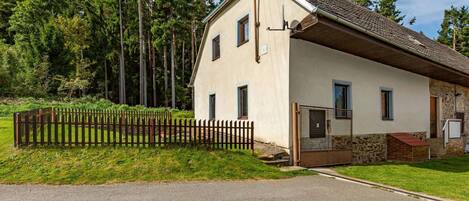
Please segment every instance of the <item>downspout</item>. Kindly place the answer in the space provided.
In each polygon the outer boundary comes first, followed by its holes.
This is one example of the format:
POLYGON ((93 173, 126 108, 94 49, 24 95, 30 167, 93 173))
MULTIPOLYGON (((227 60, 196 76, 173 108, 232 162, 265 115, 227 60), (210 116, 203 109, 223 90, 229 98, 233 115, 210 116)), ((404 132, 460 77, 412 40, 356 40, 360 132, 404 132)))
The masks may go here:
POLYGON ((260 23, 258 17, 259 19, 258 12, 259 14, 258 5, 258 0, 253 0, 254 6, 254 14, 255 32, 255 59, 257 63, 260 63, 259 46, 259 31, 260 23))

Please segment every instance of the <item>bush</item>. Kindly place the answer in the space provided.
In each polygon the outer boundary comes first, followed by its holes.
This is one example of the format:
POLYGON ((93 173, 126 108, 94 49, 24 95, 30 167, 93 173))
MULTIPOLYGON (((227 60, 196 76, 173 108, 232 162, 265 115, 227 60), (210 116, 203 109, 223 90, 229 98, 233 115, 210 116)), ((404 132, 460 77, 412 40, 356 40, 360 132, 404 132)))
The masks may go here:
MULTIPOLYGON (((82 109, 105 110, 113 110, 136 111, 136 110, 143 111, 160 111, 169 110, 168 108, 146 108, 142 106, 132 106, 120 104, 116 104, 108 100, 103 99, 99 99, 92 97, 85 97, 80 99, 70 98, 66 98, 59 100, 46 99, 24 98, 14 99, 8 98, 0 99, 0 117, 8 117, 12 116, 14 112, 28 111, 33 109, 53 107, 56 108, 71 108, 82 109)), ((174 109, 176 110, 170 110, 172 113, 174 118, 193 118, 194 114, 190 111, 185 111, 174 109)))

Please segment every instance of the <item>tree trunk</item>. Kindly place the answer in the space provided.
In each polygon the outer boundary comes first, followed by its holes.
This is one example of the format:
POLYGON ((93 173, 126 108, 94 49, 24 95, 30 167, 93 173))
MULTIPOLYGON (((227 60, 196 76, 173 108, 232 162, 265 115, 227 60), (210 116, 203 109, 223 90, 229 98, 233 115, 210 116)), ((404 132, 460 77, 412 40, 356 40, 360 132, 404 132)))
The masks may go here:
POLYGON ((191 68, 193 69, 195 65, 195 21, 194 19, 191 25, 191 68))
POLYGON ((140 55, 139 59, 140 67, 140 71, 139 75, 140 79, 140 104, 146 106, 147 106, 146 101, 147 96, 146 95, 146 78, 145 59, 145 55, 144 57, 145 51, 145 39, 143 31, 143 7, 142 0, 138 0, 138 6, 139 26, 139 43, 140 55))
POLYGON ((175 109, 176 107, 176 91, 175 93, 176 88, 175 83, 176 85, 175 78, 175 73, 176 63, 175 59, 176 49, 176 36, 174 28, 172 31, 172 36, 171 55, 171 90, 172 104, 172 108, 175 109))
POLYGON ((167 107, 169 106, 168 95, 167 97, 168 91, 168 80, 167 73, 168 69, 167 52, 167 47, 165 44, 163 47, 163 62, 164 68, 163 72, 164 78, 164 88, 165 106, 167 107))
POLYGON ((108 73, 107 66, 107 62, 108 61, 104 60, 104 69, 105 83, 104 81, 105 89, 105 99, 109 100, 107 99, 109 99, 108 94, 109 94, 108 91, 108 73))
POLYGON ((453 50, 456 50, 457 46, 456 48, 457 44, 457 32, 456 27, 457 26, 453 25, 453 41, 452 39, 453 45, 453 50))
POLYGON ((185 41, 183 41, 182 48, 182 82, 184 88, 186 84, 185 81, 185 41))
POLYGON ((120 61, 119 80, 119 103, 122 104, 126 104, 126 100, 125 79, 125 65, 124 67, 125 61, 124 52, 123 33, 122 13, 122 0, 119 0, 119 13, 120 33, 120 44, 121 48, 120 57, 120 61))

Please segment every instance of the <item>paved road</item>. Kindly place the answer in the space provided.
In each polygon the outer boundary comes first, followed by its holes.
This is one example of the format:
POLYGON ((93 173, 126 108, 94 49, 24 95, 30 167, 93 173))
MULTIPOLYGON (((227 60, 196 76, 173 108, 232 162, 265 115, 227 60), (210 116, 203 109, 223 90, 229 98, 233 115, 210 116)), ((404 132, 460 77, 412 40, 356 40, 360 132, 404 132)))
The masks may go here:
POLYGON ((50 186, 22 185, 16 186, 0 185, 0 200, 5 201, 27 200, 36 201, 77 201, 90 200, 103 201, 107 200, 126 201, 131 201, 135 200, 144 201, 150 200, 179 201, 203 201, 210 200, 223 201, 276 200, 310 201, 312 200, 325 201, 365 201, 369 200, 378 201, 415 201, 417 200, 406 196, 352 183, 321 176, 310 176, 308 177, 299 177, 285 180, 265 181, 223 182, 197 183, 143 184, 127 184, 95 186, 50 186))

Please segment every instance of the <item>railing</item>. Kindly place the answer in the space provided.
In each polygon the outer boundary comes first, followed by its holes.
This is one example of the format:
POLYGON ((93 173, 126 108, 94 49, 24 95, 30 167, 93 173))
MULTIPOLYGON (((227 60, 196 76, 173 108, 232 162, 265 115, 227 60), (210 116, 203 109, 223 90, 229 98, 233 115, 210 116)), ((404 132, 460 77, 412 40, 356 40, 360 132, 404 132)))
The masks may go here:
POLYGON ((152 147, 177 146, 202 146, 215 149, 254 149, 254 123, 246 121, 224 121, 218 120, 214 121, 185 119, 172 119, 169 111, 161 112, 145 112, 137 111, 129 112, 121 111, 65 109, 54 109, 50 108, 18 113, 14 114, 14 143, 16 147, 56 146, 63 147, 109 146, 152 147))

